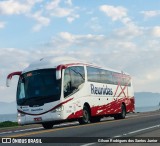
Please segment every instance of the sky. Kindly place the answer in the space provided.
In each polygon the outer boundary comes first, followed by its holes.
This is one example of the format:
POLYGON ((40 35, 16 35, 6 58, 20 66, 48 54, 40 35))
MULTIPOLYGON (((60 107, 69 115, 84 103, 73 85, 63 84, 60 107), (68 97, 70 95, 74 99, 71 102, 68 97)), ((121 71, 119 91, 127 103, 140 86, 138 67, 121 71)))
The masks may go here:
POLYGON ((160 93, 160 13, 160 1, 156 0, 149 1, 143 0, 64 0, 0 0, 0 102, 11 102, 16 100, 16 89, 18 77, 14 77, 10 88, 6 88, 6 78, 9 73, 16 71, 21 71, 25 68, 32 62, 38 59, 48 56, 68 56, 91 62, 118 70, 122 70, 131 74, 135 92, 151 92, 160 93))

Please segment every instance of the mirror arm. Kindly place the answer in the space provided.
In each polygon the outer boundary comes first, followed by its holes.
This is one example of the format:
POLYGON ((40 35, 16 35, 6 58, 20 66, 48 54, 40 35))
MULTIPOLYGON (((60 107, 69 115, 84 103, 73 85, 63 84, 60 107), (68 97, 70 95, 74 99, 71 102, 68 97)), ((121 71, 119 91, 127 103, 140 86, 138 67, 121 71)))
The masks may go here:
POLYGON ((6 85, 8 88, 10 85, 11 80, 13 76, 17 75, 20 76, 22 72, 20 71, 15 72, 11 73, 7 76, 6 85))

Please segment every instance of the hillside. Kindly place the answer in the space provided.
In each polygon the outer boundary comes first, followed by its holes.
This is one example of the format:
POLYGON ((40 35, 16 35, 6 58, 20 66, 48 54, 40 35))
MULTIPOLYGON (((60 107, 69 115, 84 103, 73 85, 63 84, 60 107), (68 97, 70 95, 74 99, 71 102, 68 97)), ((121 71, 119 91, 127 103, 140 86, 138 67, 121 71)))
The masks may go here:
POLYGON ((135 99, 136 107, 140 107, 153 106, 158 106, 160 102, 160 93, 145 92, 136 92, 135 95, 135 99))

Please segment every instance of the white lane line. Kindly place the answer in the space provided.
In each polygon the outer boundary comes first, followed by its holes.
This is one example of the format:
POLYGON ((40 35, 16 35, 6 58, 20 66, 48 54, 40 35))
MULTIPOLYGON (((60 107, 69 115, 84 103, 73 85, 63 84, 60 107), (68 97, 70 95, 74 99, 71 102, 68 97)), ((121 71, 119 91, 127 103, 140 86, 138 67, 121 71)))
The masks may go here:
POLYGON ((113 138, 122 137, 122 135, 116 135, 118 136, 114 136, 113 138))
POLYGON ((64 123, 57 125, 53 126, 55 127, 68 126, 76 125, 80 123, 76 122, 73 122, 71 123, 64 123))
POLYGON ((0 135, 4 134, 15 133, 27 131, 38 130, 44 128, 42 127, 37 127, 39 128, 35 128, 25 129, 13 131, 1 132, 0 135))
POLYGON ((43 129, 43 127, 37 127, 39 128, 35 128, 25 129, 13 131, 13 132, 17 133, 20 132, 29 131, 36 130, 43 129))
POLYGON ((79 145, 82 146, 88 146, 96 144, 97 143, 86 143, 88 144, 79 145))
POLYGON ((155 128, 159 128, 160 126, 160 125, 156 125, 154 126, 153 126, 141 129, 133 131, 120 135, 114 136, 113 138, 126 136, 129 135, 137 133, 151 129, 155 128))
POLYGON ((11 131, 7 131, 9 132, 1 132, 0 135, 5 134, 9 134, 13 132, 11 131))
POLYGON ((136 133, 147 130, 152 129, 158 127, 160 127, 160 125, 156 125, 154 126, 153 126, 141 129, 134 131, 128 133, 128 134, 132 134, 136 133))

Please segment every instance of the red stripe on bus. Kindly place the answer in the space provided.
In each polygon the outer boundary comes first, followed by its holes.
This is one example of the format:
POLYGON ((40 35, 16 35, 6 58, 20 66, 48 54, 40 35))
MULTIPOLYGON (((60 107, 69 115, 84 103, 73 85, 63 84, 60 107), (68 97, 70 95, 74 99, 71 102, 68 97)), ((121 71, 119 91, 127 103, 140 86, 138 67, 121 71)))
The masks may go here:
MULTIPOLYGON (((125 103, 126 108, 126 112, 133 112, 135 110, 134 103, 134 97, 130 98, 128 97, 124 97, 126 98, 121 98, 114 101, 105 105, 97 106, 95 106, 91 107, 91 116, 101 116, 106 115, 117 114, 121 112, 121 107, 122 103, 125 103)), ((83 109, 82 109, 78 111, 73 114, 73 113, 68 116, 67 119, 75 119, 79 118, 83 116, 83 109)))
POLYGON ((17 109, 17 111, 23 114, 30 115, 41 115, 49 112, 61 106, 62 105, 63 105, 68 102, 72 100, 74 98, 70 98, 72 99, 69 99, 57 105, 51 109, 47 111, 42 113, 36 114, 27 113, 17 109))

